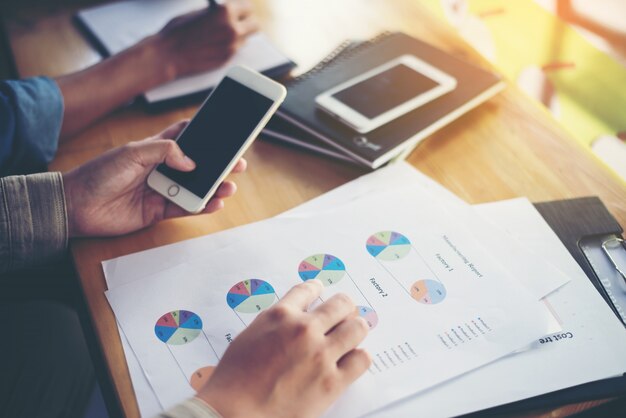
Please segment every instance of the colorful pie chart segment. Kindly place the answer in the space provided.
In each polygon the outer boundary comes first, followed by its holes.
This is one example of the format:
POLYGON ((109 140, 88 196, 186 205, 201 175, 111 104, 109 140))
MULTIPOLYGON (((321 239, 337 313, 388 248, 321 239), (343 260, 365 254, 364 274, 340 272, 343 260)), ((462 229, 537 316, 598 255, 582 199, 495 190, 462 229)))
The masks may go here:
POLYGON ((319 279, 326 286, 334 284, 340 281, 346 275, 346 268, 343 262, 338 258, 329 254, 317 254, 308 257, 299 264, 298 271, 300 278, 304 281, 315 279, 319 279))
POLYGON ((420 303, 425 304, 437 304, 441 302, 445 299, 447 291, 441 282, 434 280, 427 279, 425 280, 420 280, 414 283, 411 287, 410 293, 412 297, 420 303))
POLYGON ((192 312, 184 310, 176 310, 165 314, 158 319, 155 328, 155 333, 158 339, 167 344, 172 345, 181 345, 186 344, 194 340, 200 333, 202 329, 202 321, 198 315, 192 312))
POLYGON ((238 313, 257 313, 271 306, 278 299, 275 291, 271 284, 261 279, 251 279, 242 281, 234 285, 229 291, 226 298, 229 306, 238 313))
POLYGON ((366 321, 369 326, 370 330, 371 329, 375 328, 378 323, 378 316, 376 312, 371 308, 367 306, 357 306, 358 311, 360 316, 366 321))
POLYGON ((190 382, 191 387, 197 392, 202 388, 209 379, 213 372, 216 366, 206 366, 195 371, 191 377, 190 382))
POLYGON ((411 242, 407 237, 397 232, 391 231, 381 231, 369 237, 366 243, 366 249, 372 256, 380 260, 389 261, 393 261, 398 260, 406 256, 411 251, 411 242))

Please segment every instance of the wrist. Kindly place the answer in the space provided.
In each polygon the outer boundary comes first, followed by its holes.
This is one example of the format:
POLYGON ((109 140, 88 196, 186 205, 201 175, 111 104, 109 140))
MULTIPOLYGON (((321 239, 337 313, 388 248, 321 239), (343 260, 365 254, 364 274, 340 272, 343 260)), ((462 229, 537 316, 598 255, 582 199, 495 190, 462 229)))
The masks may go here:
MULTIPOLYGON (((226 393, 221 393, 221 391, 213 389, 210 384, 204 387, 196 396, 197 399, 208 405, 222 417, 237 418, 242 416, 237 410, 243 406, 242 398, 236 402, 226 393)), ((253 414, 247 416, 247 418, 254 416, 253 414)), ((249 409, 250 412, 255 409, 249 409)), ((245 405, 243 410, 246 410, 245 405)))
POLYGON ((176 48, 173 42, 166 36, 162 33, 158 33, 144 39, 139 45, 144 49, 144 53, 147 59, 149 68, 154 70, 155 76, 158 80, 157 85, 166 83, 175 80, 180 76, 182 72, 176 62, 176 48))
POLYGON ((196 396, 190 401, 204 410, 204 412, 208 412, 212 418, 223 418, 223 415, 218 412, 215 408, 199 396, 196 396))

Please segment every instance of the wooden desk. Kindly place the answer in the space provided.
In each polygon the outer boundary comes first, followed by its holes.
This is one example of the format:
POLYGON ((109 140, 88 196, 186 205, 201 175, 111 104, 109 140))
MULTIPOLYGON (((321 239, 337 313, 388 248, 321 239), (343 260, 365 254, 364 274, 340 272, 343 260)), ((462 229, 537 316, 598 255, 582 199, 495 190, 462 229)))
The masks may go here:
MULTIPOLYGON (((626 186, 595 160, 593 156, 571 139, 543 108, 532 102, 510 83, 504 92, 427 139, 407 160, 469 202, 474 203, 525 196, 536 202, 598 194, 622 225, 626 225, 626 186)), ((105 284, 100 262, 121 255, 213 232, 273 216, 365 173, 360 169, 259 140, 246 155, 250 163, 248 173, 237 177, 240 188, 237 196, 227 201, 226 209, 214 215, 168 221, 132 235, 111 239, 76 240, 72 244, 72 251, 96 332, 103 349, 110 374, 126 416, 137 417, 138 412, 113 314, 104 296, 105 284)), ((383 30, 401 30, 427 41, 453 54, 484 65, 489 66, 445 24, 430 15, 414 0, 299 0, 257 0, 256 4, 264 29, 284 51, 305 69, 311 66, 345 38, 368 38, 383 30)), ((71 24, 71 11, 66 7, 22 14, 9 20, 8 29, 18 71, 22 77, 43 74, 54 76, 84 68, 100 58, 71 24)), ((192 115, 194 106, 187 107, 156 115, 145 114, 140 107, 132 106, 118 111, 61 145, 51 170, 67 170, 115 146, 153 134, 178 119, 192 115)), ((550 416, 561 416, 586 407, 587 403, 551 411, 550 416)))

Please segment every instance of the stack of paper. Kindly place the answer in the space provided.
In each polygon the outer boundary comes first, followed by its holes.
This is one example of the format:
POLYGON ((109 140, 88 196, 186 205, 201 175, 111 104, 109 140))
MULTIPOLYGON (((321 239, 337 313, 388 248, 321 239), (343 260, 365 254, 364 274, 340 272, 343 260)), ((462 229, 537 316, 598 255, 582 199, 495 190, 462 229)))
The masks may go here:
POLYGON ((349 293, 372 328, 363 345, 375 358, 369 372, 356 382, 329 411, 329 416, 356 417, 382 409, 379 416, 408 416, 418 411, 426 416, 448 416, 470 412, 578 384, 614 376, 626 368, 626 332, 547 225, 526 200, 515 200, 472 208, 406 164, 401 163, 364 176, 277 218, 104 262, 108 298, 120 324, 126 355, 142 415, 148 416, 192 396, 208 370, 216 365, 231 341, 262 310, 274 304, 291 286, 315 276, 327 284, 322 300, 337 292, 349 293))

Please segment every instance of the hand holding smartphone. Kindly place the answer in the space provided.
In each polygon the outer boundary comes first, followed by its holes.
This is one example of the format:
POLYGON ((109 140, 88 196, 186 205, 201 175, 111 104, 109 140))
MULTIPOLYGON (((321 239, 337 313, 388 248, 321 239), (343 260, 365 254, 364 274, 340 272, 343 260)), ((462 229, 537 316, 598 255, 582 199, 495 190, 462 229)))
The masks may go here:
POLYGON ((241 66, 236 66, 229 70, 223 79, 210 94, 191 121, 176 140, 182 151, 196 163, 196 169, 190 172, 181 172, 170 168, 163 164, 158 165, 148 177, 147 182, 150 187, 188 212, 195 213, 202 211, 219 186, 275 112, 286 96, 286 89, 281 85, 257 72, 241 66))

